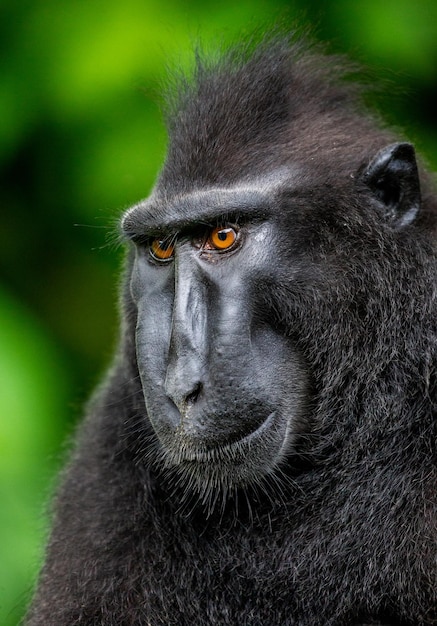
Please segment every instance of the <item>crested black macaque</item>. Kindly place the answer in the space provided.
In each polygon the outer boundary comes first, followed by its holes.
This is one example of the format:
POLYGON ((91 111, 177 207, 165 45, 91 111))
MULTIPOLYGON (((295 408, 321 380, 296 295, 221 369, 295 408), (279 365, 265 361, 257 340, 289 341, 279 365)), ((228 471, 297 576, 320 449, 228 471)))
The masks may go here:
POLYGON ((192 77, 180 80, 177 95, 170 94, 167 115, 169 134, 168 156, 151 196, 124 213, 120 224, 128 249, 123 288, 121 338, 114 364, 92 402, 57 497, 46 561, 26 623, 30 626, 159 626, 257 626, 437 625, 437 283, 436 260, 437 201, 427 173, 417 165, 413 145, 397 138, 362 105, 362 91, 348 79, 349 70, 339 59, 321 54, 317 47, 272 36, 258 46, 238 45, 215 60, 198 60, 192 77))

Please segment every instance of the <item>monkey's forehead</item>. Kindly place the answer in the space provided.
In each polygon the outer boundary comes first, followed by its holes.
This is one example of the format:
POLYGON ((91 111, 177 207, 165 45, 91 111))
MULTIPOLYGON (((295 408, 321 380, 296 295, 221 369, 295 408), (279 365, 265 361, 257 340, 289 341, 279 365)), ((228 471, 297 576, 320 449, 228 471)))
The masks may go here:
POLYGON ((159 232, 165 230, 179 230, 191 223, 210 223, 217 219, 235 216, 242 216, 248 219, 267 217, 271 212, 272 201, 285 187, 289 189, 297 173, 287 168, 286 172, 282 171, 263 178, 245 183, 240 183, 233 186, 219 186, 173 194, 169 196, 161 190, 157 190, 148 198, 128 209, 123 215, 121 221, 122 231, 126 234, 140 230, 144 232, 159 232))

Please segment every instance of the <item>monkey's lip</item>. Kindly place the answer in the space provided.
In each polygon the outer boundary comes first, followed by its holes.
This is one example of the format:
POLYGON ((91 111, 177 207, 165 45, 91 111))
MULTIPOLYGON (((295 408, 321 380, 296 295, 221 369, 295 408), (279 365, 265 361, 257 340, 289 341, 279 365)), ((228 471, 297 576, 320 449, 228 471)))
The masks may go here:
POLYGON ((276 415, 276 411, 271 412, 267 417, 260 425, 260 426, 253 431, 249 433, 242 438, 234 442, 226 445, 231 445, 250 443, 255 439, 262 437, 265 431, 270 429, 273 424, 276 415))
POLYGON ((275 428, 277 412, 273 411, 257 428, 241 438, 222 444, 218 444, 211 447, 184 437, 182 445, 176 454, 172 451, 170 454, 172 463, 178 464, 182 462, 193 461, 200 463, 208 463, 216 461, 224 462, 224 460, 235 464, 243 461, 247 454, 256 454, 258 449, 265 441, 268 435, 273 444, 276 439, 279 447, 282 445, 283 438, 285 434, 286 428, 275 428))

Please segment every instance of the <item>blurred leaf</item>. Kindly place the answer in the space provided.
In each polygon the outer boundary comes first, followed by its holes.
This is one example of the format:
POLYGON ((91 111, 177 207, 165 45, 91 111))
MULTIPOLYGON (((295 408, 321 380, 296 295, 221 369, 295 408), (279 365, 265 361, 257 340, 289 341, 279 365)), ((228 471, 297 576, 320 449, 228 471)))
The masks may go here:
POLYGON ((56 350, 31 315, 0 290, 0 396, 2 400, 2 421, 0 433, 0 491, 1 495, 0 520, 1 539, 0 600, 0 621, 2 625, 15 624, 27 598, 23 591, 31 588, 40 554, 43 534, 43 502, 47 495, 46 485, 57 463, 54 454, 59 445, 63 425, 65 421, 66 387, 63 371, 64 366, 56 350), (40 523, 34 524, 39 517, 40 523))

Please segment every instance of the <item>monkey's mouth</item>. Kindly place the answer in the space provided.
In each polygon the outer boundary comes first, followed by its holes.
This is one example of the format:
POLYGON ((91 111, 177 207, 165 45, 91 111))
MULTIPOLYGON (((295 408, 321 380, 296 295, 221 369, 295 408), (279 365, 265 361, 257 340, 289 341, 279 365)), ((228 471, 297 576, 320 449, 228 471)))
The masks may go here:
POLYGON ((247 485, 258 480, 260 476, 271 473, 278 464, 285 453, 289 429, 287 420, 279 413, 274 410, 256 429, 239 439, 211 447, 201 443, 181 432, 172 442, 171 446, 164 446, 165 466, 169 469, 174 469, 186 477, 190 484, 196 486, 196 481, 212 483, 217 487, 247 485))
POLYGON ((196 461, 200 463, 222 460, 230 457, 234 460, 240 456, 244 456, 250 447, 255 446, 269 436, 269 432, 274 426, 276 412, 272 412, 268 416, 257 428, 246 435, 240 438, 224 443, 206 446, 195 441, 182 431, 180 437, 178 437, 180 445, 179 454, 179 462, 188 461, 196 461))

